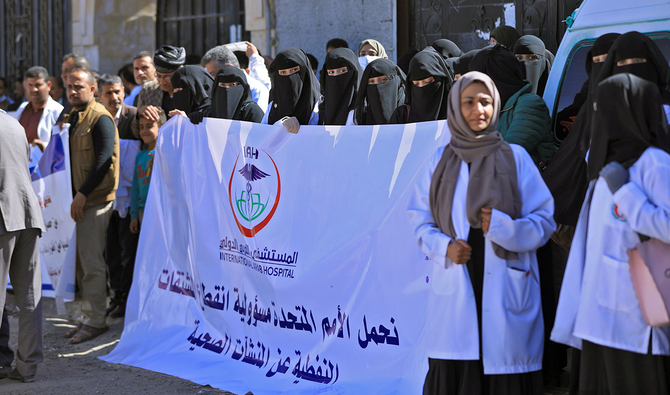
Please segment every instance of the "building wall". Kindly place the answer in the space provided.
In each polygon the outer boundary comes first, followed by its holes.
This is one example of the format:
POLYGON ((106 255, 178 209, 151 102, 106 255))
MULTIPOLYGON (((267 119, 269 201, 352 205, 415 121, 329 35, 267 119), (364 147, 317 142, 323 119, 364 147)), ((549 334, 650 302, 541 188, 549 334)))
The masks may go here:
MULTIPOLYGON (((316 56, 321 67, 325 58, 327 41, 333 38, 341 38, 347 41, 351 49, 356 52, 359 43, 365 39, 372 38, 380 41, 391 59, 396 60, 396 1, 380 0, 354 0, 332 1, 322 0, 308 3, 292 0, 274 0, 275 30, 273 36, 277 42, 273 54, 287 47, 297 47, 316 56)), ((246 0, 247 11, 256 18, 252 22, 247 16, 247 30, 251 31, 252 40, 259 43, 259 48, 266 48, 265 15, 262 11, 263 0, 246 0), (255 7, 255 12, 249 12, 255 7)))
POLYGON ((155 50, 155 30, 156 0, 72 0, 72 52, 85 55, 89 60, 92 68, 102 73, 115 73, 125 64, 131 62, 136 53, 143 50, 155 50))

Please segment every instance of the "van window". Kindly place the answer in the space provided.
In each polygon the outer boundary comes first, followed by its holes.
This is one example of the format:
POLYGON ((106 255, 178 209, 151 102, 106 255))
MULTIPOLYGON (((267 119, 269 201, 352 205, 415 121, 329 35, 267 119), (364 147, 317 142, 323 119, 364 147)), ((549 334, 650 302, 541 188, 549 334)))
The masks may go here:
MULTIPOLYGON (((555 105, 554 118, 554 122, 561 122, 557 116, 563 109, 572 104, 576 96, 581 90, 584 83, 588 78, 585 68, 586 55, 591 48, 595 39, 578 43, 566 60, 565 76, 559 87, 558 98, 555 105)), ((659 46, 667 61, 670 58, 670 33, 664 32, 662 33, 652 33, 647 35, 659 46)), ((554 129, 556 133, 557 143, 563 139, 560 132, 561 126, 555 124, 554 129)))

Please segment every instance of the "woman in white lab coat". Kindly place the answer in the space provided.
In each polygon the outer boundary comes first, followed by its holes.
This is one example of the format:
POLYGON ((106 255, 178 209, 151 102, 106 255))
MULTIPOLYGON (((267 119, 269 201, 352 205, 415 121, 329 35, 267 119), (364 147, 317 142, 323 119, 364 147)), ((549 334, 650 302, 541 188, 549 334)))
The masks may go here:
POLYGON ((499 94, 492 80, 481 72, 471 72, 463 75, 454 85, 449 95, 447 120, 451 136, 450 144, 438 150, 428 163, 426 171, 417 181, 416 190, 408 209, 418 242, 425 254, 431 259, 432 273, 428 278, 430 291, 426 329, 429 368, 424 385, 424 394, 543 394, 542 374, 543 326, 536 249, 546 243, 555 229, 553 218, 553 200, 530 156, 522 147, 504 142, 496 127, 501 104, 499 94))
POLYGON ((592 140, 588 166, 590 174, 595 174, 579 217, 563 281, 552 340, 582 349, 580 368, 579 394, 670 394, 670 327, 651 327, 645 323, 634 291, 629 269, 627 251, 641 241, 640 235, 656 238, 670 244, 670 134, 662 106, 663 100, 657 84, 628 73, 612 76, 599 83, 595 92, 592 140))

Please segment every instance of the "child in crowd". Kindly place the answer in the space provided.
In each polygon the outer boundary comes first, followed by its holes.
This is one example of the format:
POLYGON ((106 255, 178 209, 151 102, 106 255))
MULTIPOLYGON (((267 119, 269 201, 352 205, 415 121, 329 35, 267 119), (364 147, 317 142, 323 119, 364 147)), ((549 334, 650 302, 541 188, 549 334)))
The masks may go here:
POLYGON ((166 117, 163 111, 159 109, 159 116, 158 120, 153 120, 146 117, 140 117, 139 124, 140 135, 144 143, 144 149, 136 156, 131 199, 131 218, 130 229, 132 233, 138 233, 143 217, 143 213, 149 188, 154 158, 155 146, 158 135, 159 128, 166 122, 166 117))

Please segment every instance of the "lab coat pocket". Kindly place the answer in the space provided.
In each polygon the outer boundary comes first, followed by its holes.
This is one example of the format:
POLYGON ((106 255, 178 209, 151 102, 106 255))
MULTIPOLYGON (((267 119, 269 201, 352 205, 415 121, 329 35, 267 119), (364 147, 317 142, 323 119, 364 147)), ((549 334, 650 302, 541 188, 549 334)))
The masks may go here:
POLYGON ((519 268, 509 266, 506 268, 504 304, 509 311, 516 313, 522 313, 528 308, 529 304, 532 276, 530 276, 530 272, 519 268))
POLYGON ((597 277, 596 294, 597 303, 601 306, 616 311, 628 313, 634 310, 638 304, 634 291, 630 274, 628 262, 619 260, 603 254, 600 266, 601 270, 597 277))
POLYGON ((440 267, 436 267, 430 280, 432 288, 436 295, 448 296, 454 293, 458 287, 459 281, 459 274, 462 274, 463 269, 460 265, 453 265, 447 269, 440 267))

